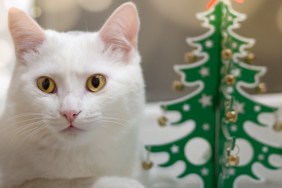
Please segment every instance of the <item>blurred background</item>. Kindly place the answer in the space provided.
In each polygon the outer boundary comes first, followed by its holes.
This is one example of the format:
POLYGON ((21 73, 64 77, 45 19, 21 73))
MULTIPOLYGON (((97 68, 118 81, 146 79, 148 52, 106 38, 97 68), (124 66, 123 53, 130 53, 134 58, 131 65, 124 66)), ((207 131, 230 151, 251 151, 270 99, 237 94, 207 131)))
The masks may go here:
MULTIPOLYGON (((196 19, 195 14, 206 10, 209 0, 159 0, 141 1, 133 0, 136 4, 140 13, 141 23, 141 29, 139 41, 139 47, 142 57, 142 62, 147 88, 147 101, 152 102, 173 99, 186 94, 190 90, 188 89, 180 94, 172 90, 172 82, 179 78, 173 69, 173 64, 184 64, 184 54, 192 49, 186 44, 185 39, 189 37, 197 36, 206 32, 207 30, 201 27, 202 22, 196 19)), ((0 98, 4 97, 14 60, 13 49, 7 28, 7 9, 11 6, 16 6, 22 8, 36 19, 43 28, 61 31, 77 30, 88 31, 95 31, 99 29, 114 9, 128 0, 38 0, 0 0, 0 98)), ((255 64, 268 67, 268 72, 262 79, 267 85, 269 93, 278 93, 282 91, 282 23, 282 1, 256 0, 245 0, 243 4, 232 1, 234 8, 238 11, 248 15, 246 21, 242 23, 242 27, 236 32, 243 36, 256 39, 256 44, 251 51, 255 53, 256 57, 255 64)))

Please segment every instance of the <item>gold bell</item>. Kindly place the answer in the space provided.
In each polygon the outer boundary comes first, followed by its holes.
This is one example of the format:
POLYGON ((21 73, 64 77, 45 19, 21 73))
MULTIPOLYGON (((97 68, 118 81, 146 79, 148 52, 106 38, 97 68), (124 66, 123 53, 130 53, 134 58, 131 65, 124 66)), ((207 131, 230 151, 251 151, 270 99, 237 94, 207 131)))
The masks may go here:
POLYGON ((182 83, 181 81, 175 80, 173 83, 173 89, 176 91, 182 91, 186 88, 185 87, 182 83))
POLYGON ((261 94, 266 92, 267 90, 266 84, 262 82, 261 84, 260 82, 256 89, 257 93, 260 93, 261 94))
POLYGON ((231 74, 229 74, 224 77, 224 82, 228 85, 234 85, 236 81, 236 78, 231 74))
POLYGON ((232 59, 232 57, 233 53, 232 53, 231 49, 226 49, 222 50, 222 51, 221 55, 224 60, 228 60, 232 59))
POLYGON ((227 156, 227 161, 228 165, 233 167, 238 165, 240 161, 240 159, 238 155, 229 155, 231 156, 227 156))
POLYGON ((192 63, 196 61, 197 60, 197 56, 192 52, 187 52, 186 54, 185 52, 184 59, 186 63, 192 63))
POLYGON ((153 166, 153 162, 151 161, 144 161, 142 164, 143 169, 148 170, 152 168, 153 166))
POLYGON ((273 127, 274 131, 278 132, 282 131, 282 122, 278 121, 276 121, 275 125, 273 127))
POLYGON ((254 60, 255 62, 255 57, 254 53, 248 53, 245 58, 246 59, 244 59, 246 63, 251 64, 253 64, 254 60))
POLYGON ((226 119, 230 122, 235 123, 237 120, 237 112, 235 111, 228 111, 226 114, 226 119))
POLYGON ((162 116, 158 118, 158 124, 162 127, 166 126, 168 119, 164 116, 162 116))

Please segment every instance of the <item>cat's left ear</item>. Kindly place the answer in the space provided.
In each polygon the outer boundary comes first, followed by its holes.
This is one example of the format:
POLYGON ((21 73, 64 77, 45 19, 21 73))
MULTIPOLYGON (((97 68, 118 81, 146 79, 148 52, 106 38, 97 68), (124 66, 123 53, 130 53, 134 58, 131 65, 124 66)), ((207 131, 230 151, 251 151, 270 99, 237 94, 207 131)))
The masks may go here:
POLYGON ((106 49, 109 49, 113 51, 118 50, 122 51, 126 57, 130 56, 130 54, 132 50, 137 49, 138 35, 140 24, 140 23, 136 7, 133 3, 129 2, 122 5, 114 11, 114 12, 106 22, 102 28, 101 29, 99 33, 100 36, 105 45, 106 49))

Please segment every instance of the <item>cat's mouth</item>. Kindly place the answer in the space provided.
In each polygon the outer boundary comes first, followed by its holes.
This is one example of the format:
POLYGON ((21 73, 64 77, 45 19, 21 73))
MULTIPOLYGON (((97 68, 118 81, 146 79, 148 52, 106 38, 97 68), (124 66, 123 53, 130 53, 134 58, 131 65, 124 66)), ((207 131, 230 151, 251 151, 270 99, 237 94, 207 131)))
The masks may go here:
POLYGON ((79 132, 84 130, 82 129, 81 129, 71 124, 66 128, 61 131, 62 132, 79 132))

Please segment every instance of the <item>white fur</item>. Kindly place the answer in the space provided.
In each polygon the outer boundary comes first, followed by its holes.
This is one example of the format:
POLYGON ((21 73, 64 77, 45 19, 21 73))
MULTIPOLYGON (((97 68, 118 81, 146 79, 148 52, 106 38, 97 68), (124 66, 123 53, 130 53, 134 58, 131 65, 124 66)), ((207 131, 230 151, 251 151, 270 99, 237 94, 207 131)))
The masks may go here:
POLYGON ((17 62, 13 74, 8 93, 7 105, 0 122, 0 188, 24 187, 58 187, 63 188, 68 187, 91 187, 92 183, 95 188, 115 188, 124 187, 139 188, 144 187, 136 181, 110 176, 131 177, 136 167, 136 163, 141 162, 138 158, 138 126, 143 113, 144 101, 144 87, 139 54, 136 49, 131 50, 130 58, 124 59, 122 50, 105 50, 105 45, 98 33, 59 33, 49 30, 44 32, 46 39, 36 50, 24 54, 22 62, 17 62), (67 120, 59 113, 63 109, 73 109, 81 111, 74 122, 75 126, 85 131, 73 134, 59 132, 69 126, 67 120), (106 85, 100 92, 92 93, 86 90, 86 78, 96 73, 103 73, 107 79, 106 85), (37 88, 36 81, 40 76, 49 76, 55 81, 58 89, 56 94, 45 94, 37 88), (107 179, 100 180, 94 185, 95 181, 103 176, 107 179), (113 181, 117 182, 116 186, 108 184, 113 181))

